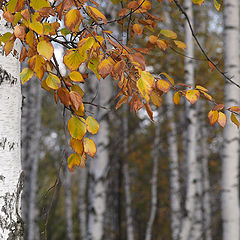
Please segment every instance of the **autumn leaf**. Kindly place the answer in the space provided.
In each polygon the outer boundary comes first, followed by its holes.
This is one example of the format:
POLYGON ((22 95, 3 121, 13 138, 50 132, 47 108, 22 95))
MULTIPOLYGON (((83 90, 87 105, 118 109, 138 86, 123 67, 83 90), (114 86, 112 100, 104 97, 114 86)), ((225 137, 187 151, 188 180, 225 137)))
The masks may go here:
POLYGON ((158 74, 160 75, 160 77, 164 79, 164 78, 168 78, 167 79, 171 84, 173 87, 175 84, 174 79, 166 73, 165 72, 163 73, 158 74))
POLYGON ((76 82, 84 82, 84 80, 81 73, 77 71, 73 71, 69 74, 69 78, 73 81, 76 82))
POLYGON ((178 92, 176 92, 173 97, 173 102, 177 105, 181 104, 180 103, 181 98, 181 94, 178 92))
POLYGON ((69 92, 67 88, 61 87, 57 90, 57 94, 61 102, 67 107, 71 104, 70 99, 69 92))
POLYGON ((34 74, 34 73, 31 69, 27 68, 24 68, 20 74, 20 76, 22 83, 23 84, 30 80, 34 74))
POLYGON ((148 114, 148 115, 153 122, 153 113, 149 104, 148 103, 144 103, 144 106, 148 114))
POLYGON ((37 50, 39 54, 43 56, 49 61, 50 61, 53 55, 54 49, 52 43, 46 40, 42 40, 38 43, 37 48, 37 50))
POLYGON ((44 28, 42 23, 37 21, 33 21, 29 23, 29 28, 37 33, 37 34, 42 35, 43 35, 44 31, 44 28))
POLYGON ((107 20, 105 16, 97 9, 93 7, 89 6, 86 7, 88 12, 91 18, 92 17, 97 23, 99 18, 100 19, 105 23, 103 24, 107 24, 107 20))
POLYGON ((66 51, 66 52, 63 59, 64 64, 66 65, 69 70, 73 71, 78 69, 82 62, 82 59, 80 54, 78 50, 74 49, 73 49, 66 51))
POLYGON ((177 34, 174 32, 170 30, 161 30, 160 33, 166 37, 173 39, 176 39, 177 38, 177 34))
POLYGON ((185 98, 192 104, 194 104, 199 98, 200 94, 198 90, 188 90, 187 92, 186 90, 185 98))
POLYGON ((143 29, 141 26, 142 25, 136 24, 135 25, 134 23, 133 28, 134 33, 138 35, 142 35, 143 29))
POLYGON ((182 49, 183 50, 187 49, 186 48, 186 44, 183 42, 182 41, 174 40, 174 42, 178 48, 182 49))
POLYGON ((86 124, 82 121, 76 117, 74 116, 72 116, 68 122, 68 128, 70 135, 74 138, 81 140, 84 136, 85 135, 87 130, 86 128, 86 124))
POLYGON ((156 83, 157 90, 158 89, 164 92, 165 93, 167 93, 171 87, 171 85, 168 81, 160 79, 160 81, 159 79, 156 83))
POLYGON ((162 100, 160 91, 159 91, 155 89, 153 89, 151 93, 150 97, 152 104, 158 107, 161 107, 162 105, 162 100))
POLYGON ((231 120, 239 129, 239 121, 236 117, 234 113, 231 113, 231 120))
POLYGON ((33 9, 37 10, 41 10, 39 9, 46 7, 50 7, 49 1, 47 0, 30 0, 30 5, 33 9))
POLYGON ((21 39, 23 42, 26 35, 25 28, 22 26, 18 25, 16 26, 15 26, 14 30, 14 34, 16 37, 17 38, 21 39))
POLYGON ((218 115, 218 120, 217 121, 219 125, 223 128, 225 127, 227 120, 227 118, 225 114, 221 112, 219 112, 218 115))
POLYGON ((92 140, 88 138, 84 138, 83 145, 84 143, 84 152, 90 156, 90 157, 94 158, 95 155, 97 150, 96 151, 96 146, 93 140, 92 140))
POLYGON ((88 131, 93 134, 97 134, 97 133, 99 129, 99 125, 98 123, 93 117, 89 116, 88 116, 86 120, 86 124, 87 128, 88 131))
POLYGON ((224 104, 219 104, 215 106, 214 106, 212 110, 214 111, 218 111, 222 110, 225 106, 224 104))
POLYGON ((129 96, 123 95, 117 103, 115 107, 116 110, 122 106, 122 104, 129 102, 128 101, 129 96))
POLYGON ((78 111, 80 107, 82 104, 82 99, 79 93, 74 91, 70 91, 69 96, 70 96, 70 100, 75 109, 78 111))
POLYGON ((79 166, 81 161, 80 155, 76 154, 77 153, 73 153, 68 157, 67 161, 68 163, 68 167, 70 171, 73 171, 73 169, 75 166, 79 166))
POLYGON ((71 138, 70 143, 70 145, 74 151, 80 155, 82 155, 84 150, 84 148, 82 140, 74 139, 76 138, 71 138))
POLYGON ((211 110, 208 114, 208 118, 211 125, 213 125, 217 122, 219 114, 218 111, 215 111, 211 110))
POLYGON ((71 91, 75 91, 76 92, 83 98, 84 96, 84 92, 81 88, 80 86, 76 85, 72 85, 71 87, 71 91))
POLYGON ((164 51, 166 50, 168 45, 167 44, 164 40, 162 40, 158 39, 156 42, 157 46, 164 51))
POLYGON ((196 85, 196 89, 206 92, 208 92, 208 89, 207 89, 200 85, 196 85))
POLYGON ((64 21, 65 25, 70 31, 74 32, 78 29, 76 29, 79 25, 81 22, 81 15, 79 11, 80 10, 75 9, 71 9, 65 14, 64 21))
POLYGON ((141 76, 137 82, 137 86, 139 90, 142 95, 146 100, 148 103, 150 99, 150 94, 153 88, 154 82, 154 78, 149 72, 143 71, 141 72, 141 76))
POLYGON ((46 70, 45 61, 43 57, 39 55, 34 55, 33 57, 28 60, 29 67, 36 73, 37 77, 41 80, 43 78, 45 70, 46 70))
POLYGON ((61 82, 60 80, 55 74, 49 73, 48 77, 46 79, 46 83, 48 87, 54 90, 56 90, 61 86, 61 82))
POLYGON ((234 111, 235 112, 240 114, 240 107, 236 106, 232 106, 231 108, 230 106, 230 110, 234 111))
POLYGON ((152 35, 150 35, 148 39, 148 41, 152 44, 156 44, 158 39, 156 36, 152 35))
POLYGON ((201 7, 201 4, 205 1, 203 0, 192 0, 193 3, 196 4, 200 5, 201 7))
POLYGON ((109 57, 108 59, 104 59, 104 60, 100 62, 97 68, 98 69, 98 73, 102 76, 103 79, 107 77, 111 72, 113 68, 113 64, 110 60, 109 57))

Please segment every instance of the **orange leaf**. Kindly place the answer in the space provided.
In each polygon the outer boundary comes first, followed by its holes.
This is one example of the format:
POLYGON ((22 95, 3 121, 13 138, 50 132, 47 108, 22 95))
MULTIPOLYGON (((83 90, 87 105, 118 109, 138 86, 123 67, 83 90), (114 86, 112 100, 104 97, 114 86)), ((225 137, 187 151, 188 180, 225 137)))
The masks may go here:
POLYGON ((211 110, 208 114, 208 118, 211 125, 213 125, 217 122, 219 114, 218 111, 213 111, 211 110))
POLYGON ((96 151, 96 146, 93 140, 92 140, 88 138, 84 138, 84 143, 83 141, 84 145, 84 152, 90 156, 90 157, 94 158, 95 155, 97 150, 96 151))
POLYGON ((148 114, 148 115, 153 122, 153 113, 149 104, 148 103, 144 103, 145 108, 148 114))
POLYGON ((164 51, 165 51, 168 45, 167 44, 164 40, 162 40, 158 39, 156 42, 158 47, 164 51))
POLYGON ((232 106, 231 108, 230 106, 230 110, 231 110, 237 113, 240 113, 240 107, 236 106, 232 106))
POLYGON ((142 25, 136 24, 135 25, 134 23, 133 28, 134 33, 138 35, 142 35, 143 29, 141 26, 142 25))
POLYGON ((171 87, 171 85, 168 81, 160 79, 160 80, 157 81, 156 85, 157 89, 158 89, 164 92, 165 93, 167 93, 171 87))
POLYGON ((61 102, 67 107, 70 105, 70 100, 69 91, 66 89, 68 88, 60 87, 57 91, 58 96, 61 102))
POLYGON ((224 104, 219 104, 215 106, 213 106, 215 107, 211 110, 216 111, 222 110, 225 106, 224 104))
POLYGON ((82 99, 80 95, 78 95, 80 94, 74 91, 70 91, 69 96, 70 96, 70 100, 75 109, 78 111, 78 110, 80 107, 82 103, 82 99))
POLYGON ((103 24, 107 24, 107 20, 104 14, 103 14, 97 9, 93 7, 89 6, 86 7, 91 18, 92 17, 97 23, 99 18, 100 19, 105 23, 103 24))
POLYGON ((221 112, 219 112, 218 116, 218 120, 217 121, 219 125, 223 128, 225 127, 227 120, 227 118, 225 114, 221 112))
POLYGON ((173 102, 177 105, 181 104, 180 103, 181 98, 181 94, 178 92, 176 92, 173 97, 173 102))
POLYGON ((156 43, 158 39, 156 36, 152 35, 150 35, 148 41, 152 44, 156 44, 156 43))
POLYGON ((97 68, 98 72, 102 77, 103 79, 107 77, 111 72, 113 68, 113 65, 109 58, 107 59, 105 59, 99 63, 97 68))
POLYGON ((73 171, 73 169, 75 166, 79 166, 81 162, 81 159, 79 154, 74 153, 70 155, 67 160, 68 164, 68 167, 70 171, 73 171))
POLYGON ((34 55, 33 57, 28 60, 29 67, 36 73, 37 77, 41 80, 43 78, 45 70, 46 70, 45 61, 43 57, 39 55, 34 55))
POLYGON ((82 155, 84 150, 84 148, 82 140, 78 140, 78 139, 71 138, 70 143, 70 145, 74 151, 78 154, 82 155))
POLYGON ((123 106, 121 105, 128 102, 128 100, 129 96, 123 95, 117 103, 115 107, 116 111, 119 107, 123 106))

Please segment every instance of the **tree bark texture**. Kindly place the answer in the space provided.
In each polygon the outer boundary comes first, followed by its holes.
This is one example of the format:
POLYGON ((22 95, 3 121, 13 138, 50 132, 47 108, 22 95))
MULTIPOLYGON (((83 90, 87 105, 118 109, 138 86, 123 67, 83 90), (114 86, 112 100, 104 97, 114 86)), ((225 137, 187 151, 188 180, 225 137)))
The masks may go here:
MULTIPOLYGON (((235 239, 239 240, 239 168, 239 132, 234 124, 229 121, 230 117, 230 113, 226 111, 228 121, 224 129, 224 144, 222 160, 222 210, 223 232, 223 240, 235 239)), ((239 84, 240 80, 239 69, 240 71, 239 56, 239 0, 224 0, 224 48, 225 72, 227 72, 229 76, 233 76, 232 80, 239 84)), ((227 107, 239 105, 240 103, 240 93, 239 88, 227 82, 226 81, 225 90, 225 104, 227 107)))
MULTIPOLYGON (((20 65, 18 61, 19 55, 19 41, 14 47, 17 51, 17 55, 15 56, 11 53, 6 57, 3 52, 3 48, 0 46, 0 161, 0 235, 0 239, 4 240, 7 239, 23 239, 23 222, 21 218, 20 208, 21 206, 21 193, 23 186, 23 174, 21 170, 21 159, 20 155, 21 143, 20 134, 21 112, 21 108, 22 100, 19 75, 20 73, 20 65)), ((10 26, 8 26, 2 16, 2 12, 0 9, 0 33, 3 34, 8 31, 11 31, 10 26)))

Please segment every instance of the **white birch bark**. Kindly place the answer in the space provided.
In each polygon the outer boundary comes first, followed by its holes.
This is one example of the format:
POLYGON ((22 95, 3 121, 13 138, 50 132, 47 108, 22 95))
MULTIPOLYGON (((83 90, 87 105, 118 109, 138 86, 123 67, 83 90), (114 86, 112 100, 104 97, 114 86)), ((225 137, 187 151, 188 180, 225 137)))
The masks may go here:
POLYGON ((130 178, 128 164, 128 157, 127 159, 128 153, 128 119, 127 115, 128 113, 127 109, 128 109, 126 104, 124 107, 123 126, 123 151, 124 155, 123 172, 124 184, 124 188, 126 204, 125 211, 126 209, 126 226, 127 236, 127 240, 134 240, 134 232, 133 223, 132 212, 131 201, 132 203, 131 197, 130 182, 130 178))
MULTIPOLYGON (((197 194, 198 174, 200 170, 198 168, 196 152, 196 112, 193 106, 188 102, 186 102, 186 110, 187 132, 187 136, 186 156, 188 177, 187 178, 187 183, 185 209, 184 217, 180 233, 180 240, 193 240, 201 238, 201 224, 196 217, 198 218, 200 208, 199 203, 199 198, 197 199, 197 194)), ((194 67, 193 60, 189 58, 185 58, 185 74, 186 84, 190 85, 194 87, 194 67)), ((187 46, 185 54, 187 56, 194 57, 194 51, 193 38, 189 27, 187 22, 185 19, 185 42, 187 46)), ((184 0, 184 8, 188 16, 191 23, 193 23, 193 19, 192 0, 184 0)))
MULTIPOLYGON (((23 175, 21 172, 20 143, 21 106, 22 100, 19 77, 20 71, 20 65, 16 56, 10 54, 6 57, 3 52, 3 48, 0 46, 0 161, 0 219, 0 239, 4 240, 7 239, 23 239, 23 223, 20 216, 21 198, 21 193, 23 185, 23 175)), ((7 27, 2 15, 2 11, 0 11, 0 34, 11 30, 7 27)), ((15 45, 18 53, 19 51, 19 47, 15 45)))
POLYGON ((157 196, 158 176, 158 164, 160 152, 159 153, 160 137, 160 123, 156 123, 155 126, 155 133, 153 150, 152 154, 153 158, 153 167, 152 171, 151 188, 151 203, 150 216, 148 221, 147 224, 145 239, 146 240, 151 240, 152 238, 152 230, 154 221, 156 216, 157 210, 157 200, 158 200, 157 196))
POLYGON ((85 196, 86 192, 87 180, 87 170, 85 169, 81 169, 80 167, 79 172, 79 183, 78 187, 79 191, 78 200, 79 213, 78 215, 80 226, 79 224, 80 232, 80 238, 81 240, 85 240, 87 236, 87 206, 85 196))
MULTIPOLYGON (((106 179, 108 167, 109 159, 108 149, 107 149, 109 142, 109 126, 107 116, 108 111, 99 107, 97 115, 97 120, 100 124, 100 128, 97 136, 95 139, 96 144, 98 147, 97 153, 94 159, 91 159, 89 172, 90 174, 91 188, 91 192, 89 193, 90 209, 88 220, 88 240, 99 240, 103 239, 104 229, 103 230, 104 222, 104 216, 106 205, 106 179)), ((109 103, 112 96, 112 86, 111 79, 109 77, 100 80, 99 90, 98 95, 98 104, 107 108, 109 108, 109 103)), ((94 81, 94 79, 91 80, 94 81)))
POLYGON ((176 125, 174 121, 173 108, 174 108, 173 99, 173 94, 170 90, 166 96, 166 100, 168 108, 167 111, 167 117, 170 129, 168 133, 168 152, 170 160, 170 194, 171 216, 171 230, 172 240, 177 240, 180 231, 181 209, 180 187, 179 170, 178 155, 177 136, 176 125))
MULTIPOLYGON (((239 240, 239 168, 239 132, 234 124, 228 121, 224 129, 224 144, 222 160, 222 209, 223 231, 223 240, 235 239, 239 240)), ((239 70, 240 69, 239 60, 239 0, 224 0, 224 30, 225 70, 229 75, 233 76, 233 80, 239 84, 240 82, 239 77, 240 79, 239 70)), ((226 83, 225 90, 225 103, 227 107, 238 105, 240 104, 240 89, 231 84, 226 83)), ((230 119, 230 113, 226 112, 228 119, 230 119)))

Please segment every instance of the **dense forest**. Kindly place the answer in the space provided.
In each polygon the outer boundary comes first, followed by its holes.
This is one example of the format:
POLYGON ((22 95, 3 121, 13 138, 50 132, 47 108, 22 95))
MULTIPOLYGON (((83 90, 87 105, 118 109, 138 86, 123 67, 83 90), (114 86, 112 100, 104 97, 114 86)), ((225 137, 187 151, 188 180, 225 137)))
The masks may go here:
POLYGON ((0 0, 0 42, 1 46, 0 67, 0 239, 54 240, 240 240, 239 179, 240 54, 239 50, 240 26, 240 11, 239 0, 167 0, 149 1, 107 0, 103 1, 71 0, 56 1, 44 0, 0 0))

